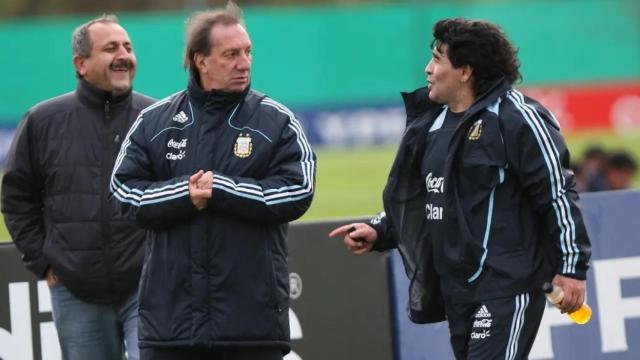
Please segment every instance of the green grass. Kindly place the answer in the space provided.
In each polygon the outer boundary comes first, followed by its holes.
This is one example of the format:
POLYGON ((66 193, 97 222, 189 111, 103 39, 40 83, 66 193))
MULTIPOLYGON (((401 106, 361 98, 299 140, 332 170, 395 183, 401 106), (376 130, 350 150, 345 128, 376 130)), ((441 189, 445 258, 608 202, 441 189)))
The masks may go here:
MULTIPOLYGON (((316 151, 318 158, 317 187, 313 203, 309 211, 300 220, 313 220, 373 215, 382 209, 382 191, 396 150, 395 146, 394 147, 330 150, 319 149, 316 151)), ((622 136, 610 133, 596 132, 581 132, 566 136, 567 141, 573 161, 582 159, 584 150, 592 144, 598 144, 609 150, 618 150, 623 149, 630 152, 640 163, 640 133, 633 133, 622 136)), ((640 170, 634 177, 634 188, 640 188, 640 170)))
POLYGON ((396 151, 396 147, 379 147, 377 148, 365 148, 330 150, 317 150, 317 176, 316 191, 312 205, 308 212, 303 216, 302 220, 312 220, 334 218, 341 218, 375 214, 382 209, 382 190, 385 183, 396 151))
MULTIPOLYGON (((317 149, 318 164, 316 192, 313 203, 309 211, 300 220, 313 220, 368 216, 377 213, 382 207, 382 192, 395 152, 395 147, 387 147, 344 149, 317 149)), ((584 149, 591 144, 598 144, 609 150, 624 149, 630 152, 640 161, 640 133, 629 134, 624 136, 615 135, 610 133, 593 132, 573 134, 566 137, 573 159, 577 160, 581 159, 584 149)), ((9 239, 3 221, 0 227, 0 242, 9 239)), ((640 188, 640 171, 635 175, 634 184, 636 188, 640 188)))

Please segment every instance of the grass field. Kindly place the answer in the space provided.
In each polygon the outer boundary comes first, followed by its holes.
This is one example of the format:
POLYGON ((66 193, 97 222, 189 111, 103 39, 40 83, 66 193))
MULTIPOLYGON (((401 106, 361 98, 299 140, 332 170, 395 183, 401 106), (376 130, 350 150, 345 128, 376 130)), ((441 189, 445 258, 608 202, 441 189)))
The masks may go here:
MULTIPOLYGON (((395 154, 395 147, 382 147, 378 148, 330 149, 317 149, 318 161, 317 184, 315 197, 311 208, 301 220, 314 220, 366 216, 377 213, 382 207, 382 198, 381 193, 386 180, 391 163, 395 154)), ((567 136, 567 141, 574 159, 580 159, 585 148, 591 144, 599 144, 609 150, 624 149, 630 152, 640 161, 640 133, 619 136, 605 133, 580 133, 567 136)), ((0 228, 0 241, 7 241, 9 237, 2 221, 0 228)), ((640 189, 640 172, 638 172, 634 180, 635 187, 640 189)))

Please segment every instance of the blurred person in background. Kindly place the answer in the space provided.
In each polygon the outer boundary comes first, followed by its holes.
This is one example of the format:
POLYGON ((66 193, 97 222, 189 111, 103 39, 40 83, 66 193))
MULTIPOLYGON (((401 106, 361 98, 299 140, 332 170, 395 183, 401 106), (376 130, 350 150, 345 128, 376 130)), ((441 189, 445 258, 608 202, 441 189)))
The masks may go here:
POLYGON ((526 359, 534 341, 545 307, 545 295, 541 289, 543 282, 551 282, 564 290, 565 297, 560 306, 562 313, 578 310, 585 298, 585 281, 591 247, 577 203, 578 198, 569 165, 569 155, 555 119, 548 110, 511 86, 521 78, 516 51, 501 29, 494 24, 457 18, 438 21, 433 28, 432 57, 426 68, 428 86, 403 95, 407 114, 407 125, 383 195, 385 211, 367 223, 348 224, 333 230, 329 236, 343 236, 346 247, 359 256, 371 250, 398 248, 410 279, 409 316, 417 324, 448 320, 452 348, 457 359, 526 359))
POLYGON ((606 165, 606 180, 607 186, 606 190, 618 190, 631 189, 633 177, 637 169, 637 164, 633 157, 627 151, 617 151, 609 155, 606 165))
POLYGON ((124 141, 112 176, 111 189, 125 211, 130 212, 139 224, 148 230, 147 252, 140 287, 140 343, 142 359, 251 359, 260 360, 281 359, 290 349, 289 322, 289 282, 286 239, 288 223, 303 215, 311 204, 315 181, 315 156, 297 119, 285 106, 251 89, 252 45, 239 8, 230 2, 225 9, 196 13, 187 22, 185 67, 190 72, 187 89, 168 97, 143 111, 124 141))
POLYGON ((121 141, 141 110, 153 103, 153 99, 132 91, 132 83, 136 70, 136 58, 128 34, 114 15, 103 15, 78 27, 72 34, 73 61, 78 79, 75 91, 41 102, 30 109, 20 123, 8 154, 2 185, 2 210, 7 227, 26 267, 38 277, 46 279, 50 289, 53 316, 64 360, 122 360, 125 354, 129 360, 139 358, 137 339, 137 288, 142 265, 144 233, 134 222, 120 215, 114 203, 109 201, 108 183, 121 141))
POLYGON ((577 191, 599 191, 606 190, 608 187, 605 173, 606 171, 606 166, 608 159, 608 154, 603 148, 598 145, 590 145, 585 151, 582 163, 581 179, 583 180, 582 185, 579 181, 578 184, 584 186, 577 186, 577 191))

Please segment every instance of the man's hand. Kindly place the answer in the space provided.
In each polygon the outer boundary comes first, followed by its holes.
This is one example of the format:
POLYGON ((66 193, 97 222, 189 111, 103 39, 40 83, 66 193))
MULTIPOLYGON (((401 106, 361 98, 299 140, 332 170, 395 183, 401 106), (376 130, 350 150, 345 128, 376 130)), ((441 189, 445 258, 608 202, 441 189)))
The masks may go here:
POLYGON ((585 301, 586 281, 582 280, 579 280, 563 276, 558 274, 552 279, 552 284, 561 287, 564 293, 564 297, 560 304, 555 305, 561 310, 562 313, 573 312, 579 309, 585 301))
POLYGON ((46 279, 48 287, 51 288, 55 286, 58 282, 58 278, 57 277, 54 273, 52 268, 50 267, 49 267, 46 273, 46 279))
POLYGON ((211 189, 213 184, 213 172, 211 171, 207 171, 198 179, 197 184, 198 189, 204 190, 207 189, 211 189))
POLYGON ((377 232, 372 227, 365 223, 354 223, 350 224, 344 225, 333 230, 329 235, 331 237, 344 236, 344 243, 349 250, 356 255, 362 255, 371 250, 377 239, 377 232))
POLYGON ((189 192, 191 200, 195 207, 199 210, 206 208, 208 202, 212 195, 212 190, 211 186, 213 181, 212 178, 212 174, 211 170, 206 173, 202 170, 200 170, 189 178, 189 192), (211 184, 207 188, 206 184, 211 184))

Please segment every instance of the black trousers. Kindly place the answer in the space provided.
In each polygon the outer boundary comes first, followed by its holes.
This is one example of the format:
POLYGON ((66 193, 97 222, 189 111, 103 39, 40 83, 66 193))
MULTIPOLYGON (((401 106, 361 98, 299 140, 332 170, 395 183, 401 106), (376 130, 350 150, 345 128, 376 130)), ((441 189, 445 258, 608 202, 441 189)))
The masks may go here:
POLYGON ((140 359, 143 360, 283 360, 283 354, 281 349, 273 348, 209 348, 187 347, 173 347, 169 348, 159 347, 148 347, 140 349, 140 359))
POLYGON ((450 339, 454 354, 457 360, 489 360, 494 359, 507 360, 526 359, 535 339, 546 306, 544 292, 533 292, 516 295, 512 297, 487 300, 477 303, 461 303, 445 298, 445 305, 450 331, 450 339))

